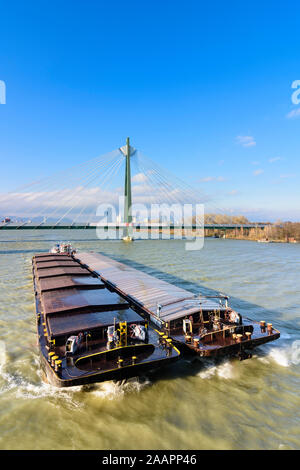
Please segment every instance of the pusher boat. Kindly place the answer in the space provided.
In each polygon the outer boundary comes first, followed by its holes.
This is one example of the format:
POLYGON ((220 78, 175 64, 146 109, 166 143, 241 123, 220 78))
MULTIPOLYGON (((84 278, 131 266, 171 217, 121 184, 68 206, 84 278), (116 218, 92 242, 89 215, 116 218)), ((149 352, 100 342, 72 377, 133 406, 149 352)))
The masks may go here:
POLYGON ((167 335, 161 335, 118 294, 112 291, 85 267, 72 258, 71 252, 37 253, 33 258, 33 274, 36 305, 37 332, 41 358, 45 379, 52 384, 61 387, 80 385, 111 380, 121 380, 142 374, 147 370, 157 368, 177 360, 181 354, 167 335))
POLYGON ((50 251, 50 253, 55 254, 63 254, 72 255, 76 253, 76 250, 72 247, 71 243, 67 242, 68 243, 58 243, 54 245, 50 251))
MULTIPOLYGON (((276 340, 280 337, 279 331, 274 328, 272 324, 264 321, 257 322, 247 318, 243 318, 241 314, 237 312, 228 305, 228 301, 229 297, 222 294, 212 296, 196 296, 192 299, 183 300, 181 307, 185 306, 185 310, 181 315, 164 322, 162 328, 165 333, 169 335, 182 350, 187 350, 202 357, 217 356, 236 356, 241 360, 252 357, 251 350, 256 347, 268 342, 276 340)), ((158 305, 157 314, 162 317, 162 306, 158 305)), ((165 308, 172 305, 171 301, 165 308)))

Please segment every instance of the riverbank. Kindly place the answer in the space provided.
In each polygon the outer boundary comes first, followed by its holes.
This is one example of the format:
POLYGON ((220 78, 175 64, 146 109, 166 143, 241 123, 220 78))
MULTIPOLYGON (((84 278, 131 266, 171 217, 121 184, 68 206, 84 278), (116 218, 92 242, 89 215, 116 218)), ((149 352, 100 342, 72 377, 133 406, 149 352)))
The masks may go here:
POLYGON ((257 226, 253 228, 246 228, 242 226, 239 228, 214 230, 214 231, 210 233, 206 230, 204 235, 223 238, 238 239, 261 242, 284 243, 300 243, 300 222, 279 222, 275 224, 268 224, 263 227, 257 226))
POLYGON ((216 237, 212 235, 211 236, 207 236, 204 238, 220 238, 224 239, 241 240, 251 241, 255 242, 266 243, 290 243, 295 244, 300 243, 300 241, 294 240, 277 239, 275 240, 269 239, 255 238, 251 238, 247 236, 223 236, 219 237, 219 236, 216 237))

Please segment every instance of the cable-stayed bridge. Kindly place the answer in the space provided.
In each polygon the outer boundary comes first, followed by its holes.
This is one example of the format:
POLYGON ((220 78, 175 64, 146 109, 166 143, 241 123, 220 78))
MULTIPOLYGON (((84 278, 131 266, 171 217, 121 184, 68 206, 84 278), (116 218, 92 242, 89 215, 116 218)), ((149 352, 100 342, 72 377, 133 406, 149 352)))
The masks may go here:
POLYGON ((0 230, 11 230, 80 229, 93 229, 100 226, 106 231, 113 227, 118 231, 123 230, 125 237, 130 238, 130 227, 141 231, 145 230, 184 229, 196 230, 200 228, 216 230, 248 229, 258 227, 264 228, 264 224, 204 223, 203 213, 195 213, 195 208, 205 204, 205 212, 213 212, 219 214, 226 214, 226 210, 218 208, 202 191, 194 189, 132 147, 127 137, 126 145, 116 150, 73 167, 59 171, 47 177, 16 189, 15 191, 0 195, 0 230))

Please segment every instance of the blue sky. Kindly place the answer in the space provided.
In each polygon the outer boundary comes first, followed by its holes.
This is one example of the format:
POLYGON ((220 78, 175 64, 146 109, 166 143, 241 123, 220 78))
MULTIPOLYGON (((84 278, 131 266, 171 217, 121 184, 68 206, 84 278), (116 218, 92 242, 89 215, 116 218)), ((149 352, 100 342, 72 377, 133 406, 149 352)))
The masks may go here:
POLYGON ((300 161, 299 156, 300 124, 300 104, 292 103, 292 83, 300 78, 300 7, 296 2, 236 1, 227 2, 175 1, 127 2, 79 1, 39 1, 1 2, 0 55, 0 79, 6 83, 6 104, 0 104, 0 141, 1 191, 12 190, 22 184, 105 153, 123 145, 127 135, 131 136, 133 145, 158 163, 211 196, 218 207, 247 215, 253 220, 300 220, 300 161))

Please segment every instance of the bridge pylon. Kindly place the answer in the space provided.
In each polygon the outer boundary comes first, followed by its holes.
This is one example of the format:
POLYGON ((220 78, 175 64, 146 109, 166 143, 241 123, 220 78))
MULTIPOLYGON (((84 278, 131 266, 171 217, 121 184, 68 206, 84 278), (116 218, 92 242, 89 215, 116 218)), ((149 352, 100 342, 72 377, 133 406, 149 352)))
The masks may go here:
POLYGON ((131 175, 130 160, 131 156, 135 153, 136 150, 130 146, 130 140, 128 136, 126 140, 126 145, 120 148, 121 151, 124 155, 126 159, 125 172, 125 176, 124 199, 125 197, 124 204, 124 222, 125 226, 123 240, 128 242, 133 240, 132 235, 132 230, 130 230, 130 225, 132 222, 131 206, 132 204, 131 179, 131 175))

